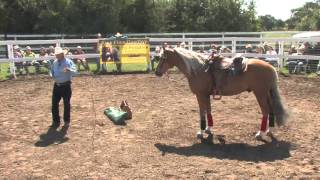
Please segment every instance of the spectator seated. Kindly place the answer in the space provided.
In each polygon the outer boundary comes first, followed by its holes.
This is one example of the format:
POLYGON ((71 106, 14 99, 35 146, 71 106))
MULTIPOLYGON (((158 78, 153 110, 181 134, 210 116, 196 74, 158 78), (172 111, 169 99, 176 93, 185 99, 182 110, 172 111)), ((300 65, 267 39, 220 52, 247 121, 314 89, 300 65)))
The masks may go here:
MULTIPOLYGON (((278 63, 279 59, 278 57, 269 57, 265 58, 265 61, 272 65, 276 67, 277 65, 278 67, 278 63)), ((267 55, 277 55, 277 53, 273 48, 272 46, 267 46, 266 56, 267 55)))
POLYGON ((307 60, 303 59, 288 59, 287 61, 287 65, 289 73, 292 74, 297 74, 306 73, 307 71, 307 64, 308 64, 307 60))

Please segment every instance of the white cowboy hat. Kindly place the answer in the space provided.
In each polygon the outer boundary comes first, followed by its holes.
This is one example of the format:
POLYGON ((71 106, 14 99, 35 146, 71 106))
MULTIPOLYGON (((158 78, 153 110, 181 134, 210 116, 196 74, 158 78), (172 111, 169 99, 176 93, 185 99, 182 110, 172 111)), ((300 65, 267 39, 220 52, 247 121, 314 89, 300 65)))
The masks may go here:
POLYGON ((60 47, 55 47, 54 55, 55 53, 55 55, 59 54, 63 54, 64 52, 62 48, 60 47))
POLYGON ((248 44, 244 47, 247 48, 252 48, 252 45, 250 44, 248 44))
POLYGON ((13 48, 16 50, 20 48, 18 45, 15 45, 13 48))
POLYGON ((31 50, 31 47, 30 46, 26 46, 26 48, 27 50, 31 50))
POLYGON ((82 47, 81 46, 77 46, 77 49, 81 49, 82 47))
POLYGON ((123 35, 121 33, 117 32, 115 35, 115 37, 121 37, 123 35))

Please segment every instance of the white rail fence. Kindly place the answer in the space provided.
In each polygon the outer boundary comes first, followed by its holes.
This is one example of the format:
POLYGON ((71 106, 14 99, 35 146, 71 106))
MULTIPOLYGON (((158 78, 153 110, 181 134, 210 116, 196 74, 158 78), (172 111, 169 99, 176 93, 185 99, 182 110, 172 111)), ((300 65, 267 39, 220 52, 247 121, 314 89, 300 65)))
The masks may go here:
MULTIPOLYGON (((286 64, 284 64, 287 59, 303 59, 307 61, 315 61, 317 64, 320 59, 320 56, 308 55, 299 55, 293 56, 288 54, 286 47, 291 47, 291 45, 296 45, 304 42, 315 43, 320 42, 320 38, 273 38, 251 37, 236 37, 202 38, 187 38, 187 35, 193 35, 191 34, 185 34, 185 36, 180 38, 149 38, 151 46, 151 51, 157 46, 161 45, 165 42, 172 45, 176 45, 178 43, 184 42, 188 49, 195 50, 201 48, 208 49, 210 45, 214 43, 218 45, 222 45, 227 47, 231 49, 233 53, 228 53, 223 55, 233 56, 237 53, 243 53, 246 44, 252 44, 254 48, 255 46, 260 45, 266 42, 271 45, 278 50, 278 55, 252 54, 254 53, 242 54, 246 57, 267 58, 278 58, 278 67, 281 68, 286 64)), ((97 52, 92 52, 94 46, 98 41, 103 39, 57 39, 53 40, 18 40, 0 41, 0 47, 4 46, 7 50, 8 54, 8 58, 0 58, 0 63, 9 63, 12 65, 9 67, 13 68, 15 62, 38 60, 49 60, 55 57, 47 57, 25 58, 13 58, 13 46, 16 45, 30 46, 38 48, 42 46, 50 46, 48 45, 67 47, 73 49, 78 45, 83 45, 84 49, 88 50, 85 55, 79 55, 67 56, 71 58, 76 58, 80 56, 87 58, 97 58, 100 56, 97 52)), ((199 33, 196 34, 199 36, 199 33)), ((169 34, 172 35, 173 33, 169 34)))
MULTIPOLYGON (((177 33, 130 33, 124 34, 131 38, 184 38, 182 39, 189 38, 214 38, 237 37, 256 37, 261 38, 271 36, 291 37, 291 36, 302 32, 300 31, 268 31, 264 32, 195 32, 187 33, 183 32, 177 33)), ((15 41, 20 40, 41 40, 70 39, 92 39, 96 38, 96 34, 0 34, 0 40, 11 40, 15 41)), ((6 48, 0 46, 0 58, 5 56, 6 48)), ((114 34, 103 34, 102 37, 110 37, 114 34)), ((38 48, 36 46, 36 51, 38 48)))
MULTIPOLYGON (((124 34, 130 37, 143 38, 172 37, 181 38, 189 38, 210 37, 216 37, 220 38, 229 37, 262 37, 270 35, 270 34, 275 35, 279 34, 283 35, 287 35, 291 36, 295 34, 303 32, 304 31, 266 31, 262 32, 192 32, 188 33, 184 32, 172 33, 130 33, 124 34)), ((0 34, 0 39, 7 40, 24 40, 47 39, 78 39, 95 38, 97 34, 10 34, 4 35, 6 34, 0 34)), ((103 34, 102 33, 103 37, 108 37, 113 35, 111 34, 103 34)))

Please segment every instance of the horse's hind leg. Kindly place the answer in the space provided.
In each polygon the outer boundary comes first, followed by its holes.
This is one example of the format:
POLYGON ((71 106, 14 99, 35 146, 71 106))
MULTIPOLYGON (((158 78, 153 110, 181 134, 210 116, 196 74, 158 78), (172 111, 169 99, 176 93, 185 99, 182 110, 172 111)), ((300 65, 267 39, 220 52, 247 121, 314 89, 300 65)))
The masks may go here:
POLYGON ((274 110, 272 106, 271 99, 272 98, 268 96, 268 98, 269 110, 270 110, 268 119, 269 121, 269 129, 267 131, 267 135, 272 138, 274 137, 272 131, 275 126, 275 119, 274 110))
POLYGON ((272 132, 274 128, 275 118, 274 113, 271 111, 269 114, 268 121, 269 119, 269 127, 266 133, 266 135, 272 138, 274 137, 273 134, 273 132, 272 132))
POLYGON ((208 125, 207 123, 207 129, 206 127, 205 133, 210 134, 208 135, 212 135, 212 132, 211 132, 213 125, 213 120, 211 112, 211 107, 210 96, 209 96, 206 101, 207 105, 206 107, 207 107, 206 113, 207 115, 207 121, 208 125))
POLYGON ((266 133, 267 131, 268 120, 268 116, 270 112, 270 108, 268 102, 267 92, 264 93, 264 91, 259 91, 261 92, 254 92, 255 95, 261 109, 262 115, 263 115, 262 118, 261 122, 260 131, 257 132, 256 137, 259 140, 261 140, 266 133))

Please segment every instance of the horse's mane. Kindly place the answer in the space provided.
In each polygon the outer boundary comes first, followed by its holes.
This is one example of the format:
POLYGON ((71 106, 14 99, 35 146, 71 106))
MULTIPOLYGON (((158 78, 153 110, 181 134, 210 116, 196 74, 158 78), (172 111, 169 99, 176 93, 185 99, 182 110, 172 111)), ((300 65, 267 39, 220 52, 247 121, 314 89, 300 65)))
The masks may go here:
POLYGON ((174 48, 175 51, 184 62, 189 73, 194 72, 196 72, 203 71, 202 67, 203 67, 207 58, 206 56, 196 52, 189 50, 188 50, 184 48, 174 48))
POLYGON ((191 61, 195 61, 201 64, 205 63, 205 61, 207 58, 206 56, 196 52, 189 50, 188 50, 184 48, 175 48, 174 50, 185 60, 191 61))

